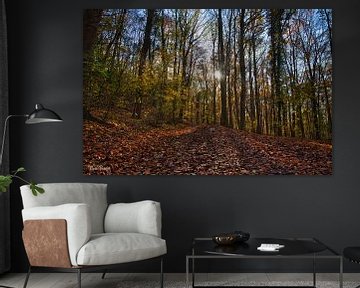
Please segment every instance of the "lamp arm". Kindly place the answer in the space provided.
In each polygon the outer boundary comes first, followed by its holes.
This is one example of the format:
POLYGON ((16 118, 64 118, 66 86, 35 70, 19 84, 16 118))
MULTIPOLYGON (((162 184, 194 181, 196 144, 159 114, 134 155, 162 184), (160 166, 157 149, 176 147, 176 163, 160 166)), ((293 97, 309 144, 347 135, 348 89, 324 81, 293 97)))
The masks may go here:
POLYGON ((8 115, 5 120, 4 124, 4 128, 3 133, 2 142, 0 154, 0 169, 2 165, 2 164, 4 149, 6 139, 6 135, 8 123, 10 118, 19 117, 28 117, 28 115, 27 114, 24 114, 20 115, 8 115))

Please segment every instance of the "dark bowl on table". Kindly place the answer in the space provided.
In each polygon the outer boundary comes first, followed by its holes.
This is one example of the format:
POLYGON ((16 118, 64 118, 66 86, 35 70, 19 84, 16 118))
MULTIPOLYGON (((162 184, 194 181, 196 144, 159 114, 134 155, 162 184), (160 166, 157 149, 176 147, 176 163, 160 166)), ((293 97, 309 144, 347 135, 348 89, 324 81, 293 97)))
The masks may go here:
POLYGON ((221 245, 231 245, 237 242, 237 236, 234 234, 219 234, 221 235, 216 235, 212 237, 212 239, 216 244, 221 245))
POLYGON ((231 245, 237 243, 245 242, 246 241, 250 238, 250 234, 246 232, 240 231, 233 231, 235 232, 227 233, 223 233, 213 236, 212 239, 216 244, 221 245, 231 245))

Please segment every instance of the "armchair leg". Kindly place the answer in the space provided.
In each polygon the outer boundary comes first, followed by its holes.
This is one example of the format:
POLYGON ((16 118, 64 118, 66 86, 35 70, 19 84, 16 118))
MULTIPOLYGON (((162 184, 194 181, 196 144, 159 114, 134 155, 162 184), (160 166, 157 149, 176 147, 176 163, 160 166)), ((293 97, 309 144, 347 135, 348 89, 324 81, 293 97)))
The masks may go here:
POLYGON ((160 287, 163 288, 164 286, 163 282, 164 282, 163 267, 163 257, 161 257, 160 268, 160 287))
POLYGON ((101 279, 104 279, 107 272, 107 270, 105 269, 102 275, 101 279))
POLYGON ((81 288, 81 269, 77 269, 77 276, 78 288, 81 288))
POLYGON ((27 273, 23 287, 24 288, 28 287, 27 286, 28 281, 31 273, 31 265, 30 265, 27 273))

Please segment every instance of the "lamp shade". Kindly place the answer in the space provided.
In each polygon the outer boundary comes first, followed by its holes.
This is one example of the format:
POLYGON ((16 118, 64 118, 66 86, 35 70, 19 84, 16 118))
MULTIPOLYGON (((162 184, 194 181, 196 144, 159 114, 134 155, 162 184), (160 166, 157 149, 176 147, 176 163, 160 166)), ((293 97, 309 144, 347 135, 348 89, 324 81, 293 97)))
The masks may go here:
POLYGON ((29 114, 26 121, 24 122, 27 124, 34 124, 50 122, 61 122, 63 121, 61 117, 58 114, 51 110, 43 107, 44 106, 40 104, 36 104, 35 106, 35 110, 29 114))

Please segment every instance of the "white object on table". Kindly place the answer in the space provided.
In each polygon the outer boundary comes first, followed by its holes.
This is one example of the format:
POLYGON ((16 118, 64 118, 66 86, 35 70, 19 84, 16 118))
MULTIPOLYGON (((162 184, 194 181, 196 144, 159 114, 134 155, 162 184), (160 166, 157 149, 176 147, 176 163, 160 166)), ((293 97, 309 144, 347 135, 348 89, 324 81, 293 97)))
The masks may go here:
POLYGON ((258 250, 263 251, 275 252, 284 247, 284 245, 277 244, 263 243, 258 247, 257 248, 258 250))

